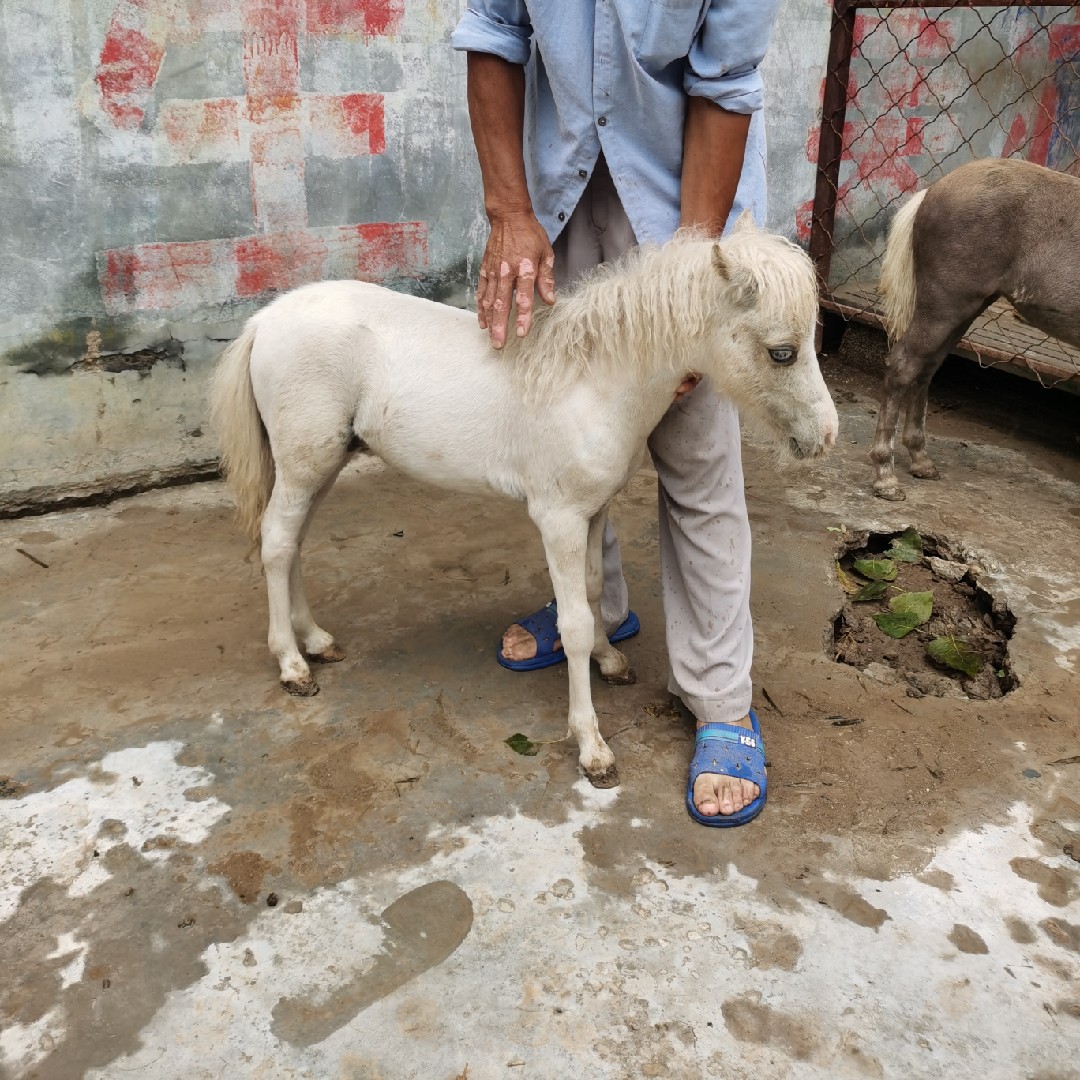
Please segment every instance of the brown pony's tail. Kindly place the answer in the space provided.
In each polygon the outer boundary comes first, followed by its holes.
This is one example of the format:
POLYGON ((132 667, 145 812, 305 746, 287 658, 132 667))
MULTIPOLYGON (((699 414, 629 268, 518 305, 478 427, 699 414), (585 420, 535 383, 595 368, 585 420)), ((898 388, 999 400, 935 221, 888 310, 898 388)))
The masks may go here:
POLYGON ((916 287, 913 248, 913 233, 916 214, 926 194, 926 189, 920 191, 903 206, 894 218, 889 233, 878 288, 883 298, 885 328, 891 341, 895 341, 905 333, 914 316, 916 297, 916 287))
POLYGON ((250 319, 240 335, 223 353, 212 376, 210 394, 211 423, 219 438, 222 470, 235 501, 238 522, 255 549, 259 546, 261 521, 273 487, 275 470, 268 439, 256 403, 250 380, 250 357, 256 331, 250 319))

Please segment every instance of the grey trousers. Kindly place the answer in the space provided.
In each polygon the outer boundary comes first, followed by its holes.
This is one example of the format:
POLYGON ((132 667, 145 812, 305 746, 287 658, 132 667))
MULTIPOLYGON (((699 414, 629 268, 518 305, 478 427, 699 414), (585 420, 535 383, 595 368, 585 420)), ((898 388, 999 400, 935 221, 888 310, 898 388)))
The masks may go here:
MULTIPOLYGON (((730 723, 745 717, 750 707, 753 640, 749 603, 751 542, 744 490, 738 410, 730 398, 716 394, 706 379, 687 397, 671 406, 647 442, 659 480, 659 530, 663 602, 669 663, 669 691, 679 696, 700 722, 730 723)), ((621 255, 637 242, 602 156, 578 205, 554 245, 557 285, 567 286, 584 271, 621 255)), ((617 538, 609 521, 604 537, 604 584, 600 609, 609 633, 625 620, 630 606, 617 538)))

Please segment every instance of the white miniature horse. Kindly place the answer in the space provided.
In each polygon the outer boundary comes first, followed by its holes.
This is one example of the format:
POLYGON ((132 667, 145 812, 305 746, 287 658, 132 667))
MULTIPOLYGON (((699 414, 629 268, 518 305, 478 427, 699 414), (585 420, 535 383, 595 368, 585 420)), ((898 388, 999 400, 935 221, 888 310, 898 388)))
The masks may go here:
POLYGON ((625 657, 608 642, 599 613, 602 536, 608 504, 640 465, 647 437, 672 403, 675 390, 689 372, 700 373, 776 429, 780 453, 801 458, 818 456, 836 440, 838 417, 819 370, 813 342, 819 300, 813 270, 803 251, 785 239, 757 231, 746 214, 728 240, 718 243, 691 234, 660 247, 642 248, 590 275, 553 307, 539 312, 529 335, 496 352, 471 313, 353 280, 309 284, 279 298, 253 316, 218 364, 212 388, 212 414, 241 524, 261 550, 269 597, 269 644, 288 692, 308 696, 318 689, 296 639, 310 660, 337 661, 344 655, 313 619, 302 587, 299 552, 314 509, 361 441, 388 464, 418 479, 461 491, 496 493, 523 501, 541 533, 558 608, 558 628, 569 667, 569 728, 578 740, 580 765, 594 786, 618 783, 613 754, 599 733, 590 690, 589 655, 609 682, 634 681, 625 657))

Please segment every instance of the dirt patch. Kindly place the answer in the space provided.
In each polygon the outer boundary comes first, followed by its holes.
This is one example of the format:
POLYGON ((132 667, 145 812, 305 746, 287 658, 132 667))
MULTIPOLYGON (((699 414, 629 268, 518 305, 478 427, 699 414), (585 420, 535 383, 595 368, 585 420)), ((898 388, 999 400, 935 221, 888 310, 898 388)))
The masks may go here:
POLYGON ((208 867, 210 873, 224 876, 232 892, 244 903, 252 903, 256 900, 266 873, 277 872, 277 867, 253 851, 243 851, 231 854, 208 867))
POLYGON ((849 598, 834 618, 829 649, 835 660, 855 667, 884 684, 903 684, 909 696, 965 697, 982 700, 999 698, 1019 685, 1010 663, 1008 646, 1016 621, 1006 604, 980 583, 985 571, 974 557, 960 550, 943 537, 923 535, 911 527, 903 532, 846 534, 837 555, 837 576, 849 598))

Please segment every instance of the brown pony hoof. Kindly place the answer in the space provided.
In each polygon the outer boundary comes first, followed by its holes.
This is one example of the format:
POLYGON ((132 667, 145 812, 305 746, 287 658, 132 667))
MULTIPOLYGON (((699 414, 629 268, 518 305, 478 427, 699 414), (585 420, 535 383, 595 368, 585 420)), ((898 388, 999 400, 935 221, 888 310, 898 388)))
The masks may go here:
POLYGON ((282 682, 282 686, 291 696, 306 697, 311 697, 318 694, 320 687, 313 678, 309 677, 305 679, 287 680, 282 682))
POLYGON ((928 480, 940 480, 941 474, 935 465, 931 464, 926 466, 913 466, 909 471, 912 476, 919 479, 928 480))
POLYGON ((616 766, 614 764, 598 772, 592 773, 585 769, 585 774, 591 785, 596 788, 603 789, 613 788, 619 785, 619 779, 616 766))
POLYGON ((636 673, 633 668, 627 667, 624 672, 606 675, 601 671, 601 678, 610 685, 631 685, 637 682, 637 678, 636 673))
POLYGON ((346 655, 344 651, 335 644, 332 644, 319 653, 307 653, 306 656, 309 661, 316 663, 336 663, 345 659, 346 655))
POLYGON ((873 488, 875 496, 890 501, 898 502, 906 500, 906 495, 903 489, 896 485, 879 487, 876 483, 873 488))

